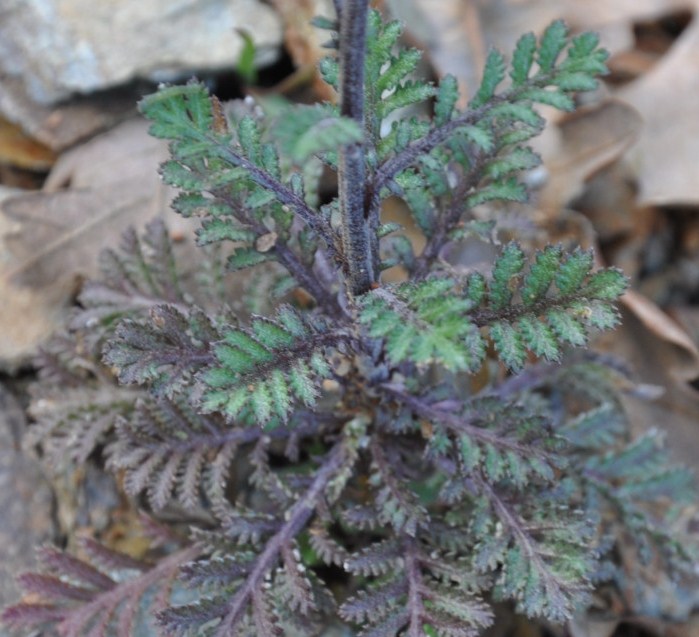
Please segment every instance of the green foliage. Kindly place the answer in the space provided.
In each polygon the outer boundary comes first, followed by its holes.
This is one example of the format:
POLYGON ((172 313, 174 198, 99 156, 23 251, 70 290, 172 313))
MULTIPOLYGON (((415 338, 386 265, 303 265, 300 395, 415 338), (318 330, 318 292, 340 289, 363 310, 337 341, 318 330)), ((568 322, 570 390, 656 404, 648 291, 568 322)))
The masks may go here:
POLYGON ((407 107, 424 101, 434 96, 437 90, 423 81, 414 81, 410 76, 415 70, 421 58, 420 52, 415 49, 396 48, 403 28, 398 21, 384 23, 378 11, 371 10, 369 14, 368 35, 368 43, 365 66, 366 108, 370 114, 369 125, 369 133, 373 139, 379 137, 382 121, 395 110, 407 107))
POLYGON ((123 471, 125 491, 134 497, 144 492, 153 511, 161 510, 174 500, 187 510, 196 511, 206 497, 215 502, 223 500, 230 467, 236 448, 247 440, 244 431, 231 431, 218 420, 198 413, 186 402, 180 398, 175 401, 162 398, 157 401, 143 396, 137 403, 133 413, 121 414, 115 424, 115 438, 107 449, 108 465, 114 470, 123 471))
MULTIPOLYGON (((436 87, 416 77, 420 52, 400 46, 401 29, 359 0, 344 0, 340 22, 320 20, 338 54, 320 63, 323 78, 340 92, 338 105, 285 105, 269 118, 252 101, 223 105, 199 83, 164 88, 140 102, 154 136, 169 140, 171 157, 160 167, 163 180, 180 191, 172 206, 180 214, 200 221, 195 237, 203 259, 183 269, 163 223, 150 224, 142 238, 130 230, 118 250, 104 253, 102 281, 86 284, 68 331, 43 352, 31 412, 37 421, 31 440, 56 467, 101 460, 121 476, 125 493, 169 522, 151 565, 115 556, 93 546, 89 561, 49 551, 45 571, 20 580, 33 598, 7 609, 2 617, 12 626, 73 636, 142 635, 319 635, 337 627, 363 637, 473 637, 496 621, 491 602, 503 600, 530 617, 563 623, 585 606, 598 582, 623 587, 629 571, 618 557, 630 553, 692 583, 695 545, 682 525, 681 505, 693 498, 692 476, 672 464, 658 434, 632 435, 618 390, 633 384, 605 359, 566 352, 619 322, 614 303, 628 286, 615 268, 595 269, 592 252, 551 245, 535 251, 523 239, 504 244, 495 201, 522 201, 529 195, 519 176, 541 161, 525 144, 544 127, 536 103, 572 110, 576 91, 593 89, 607 56, 591 33, 570 38, 564 23, 554 22, 538 40, 532 33, 519 39, 509 63, 498 51, 490 51, 480 86, 467 109, 460 111, 456 79, 447 76, 436 87), (419 252, 402 226, 381 220, 381 202, 390 195, 404 199, 425 242, 419 252), (472 237, 493 245, 491 263, 464 254, 472 237), (321 168, 337 172, 339 195, 333 198, 320 189, 321 168), (379 273, 388 266, 402 266, 408 280, 389 284, 379 273), (411 108, 428 99, 433 105, 431 118, 411 108)), ((655 586, 638 576, 636 588, 655 586)))
POLYGON ((425 364, 438 361, 447 369, 454 371, 475 371, 481 364, 485 355, 485 344, 476 326, 468 320, 467 315, 473 304, 470 300, 454 293, 454 281, 450 279, 435 279, 417 284, 406 284, 399 286, 393 295, 386 287, 363 297, 360 319, 367 326, 371 337, 386 337, 386 350, 392 362, 396 364, 406 360, 419 364, 425 364))
POLYGON ((222 340, 214 345, 213 351, 216 361, 201 374, 200 378, 208 387, 203 393, 201 406, 206 412, 219 411, 229 418, 234 418, 244 410, 249 410, 256 423, 264 425, 274 418, 285 422, 296 400, 308 406, 314 405, 318 395, 318 381, 330 376, 331 370, 324 350, 343 341, 343 335, 335 331, 330 331, 323 325, 313 325, 290 307, 282 307, 274 320, 258 317, 254 318, 249 329, 225 329, 222 334, 222 340))
POLYGON ((255 65, 256 48, 254 40, 248 32, 242 29, 238 29, 238 34, 243 41, 243 47, 236 64, 236 72, 246 84, 255 84, 257 77, 257 71, 255 65))
POLYGON ((578 250, 565 256, 559 247, 549 246, 537 254, 535 260, 525 272, 525 256, 520 247, 511 242, 494 264, 490 283, 479 273, 460 282, 448 277, 433 278, 422 282, 401 284, 392 289, 388 286, 369 293, 362 300, 361 321, 367 325, 371 336, 385 339, 387 354, 394 364, 407 360, 420 365, 437 362, 450 371, 477 371, 484 362, 486 350, 482 330, 487 330, 499 357, 510 369, 517 371, 523 367, 528 351, 549 360, 559 360, 564 345, 585 345, 590 328, 609 328, 616 322, 616 314, 609 300, 617 298, 626 288, 626 279, 619 270, 611 269, 590 273, 592 254, 578 250))
POLYGON ((274 137, 284 155, 295 163, 300 165, 312 156, 332 151, 343 145, 361 141, 362 137, 362 132, 359 126, 353 121, 339 116, 336 109, 328 104, 294 108, 293 117, 281 116, 273 129, 274 137))
POLYGON ((149 313, 151 322, 144 324, 128 319, 120 323, 115 332, 114 339, 107 344, 103 360, 114 368, 120 381, 125 384, 150 384, 155 392, 171 396, 188 382, 194 372, 210 361, 211 357, 205 344, 218 336, 215 328, 207 317, 200 311, 194 310, 188 315, 173 306, 155 306, 149 313))

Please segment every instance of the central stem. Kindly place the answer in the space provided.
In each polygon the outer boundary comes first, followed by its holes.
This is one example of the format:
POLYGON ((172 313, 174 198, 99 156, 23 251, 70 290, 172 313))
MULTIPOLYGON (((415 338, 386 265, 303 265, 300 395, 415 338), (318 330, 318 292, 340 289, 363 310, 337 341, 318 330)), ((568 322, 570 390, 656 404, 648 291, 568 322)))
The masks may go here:
MULTIPOLYGON (((348 278, 350 295, 357 296, 370 290, 375 281, 374 262, 370 237, 370 226, 367 216, 367 181, 363 143, 356 143, 341 147, 339 154, 339 196, 341 217, 343 250, 345 259, 345 271, 348 278)), ((340 84, 340 105, 341 115, 356 121, 364 130, 364 69, 368 0, 343 0, 341 14, 339 60, 341 77, 340 84)))

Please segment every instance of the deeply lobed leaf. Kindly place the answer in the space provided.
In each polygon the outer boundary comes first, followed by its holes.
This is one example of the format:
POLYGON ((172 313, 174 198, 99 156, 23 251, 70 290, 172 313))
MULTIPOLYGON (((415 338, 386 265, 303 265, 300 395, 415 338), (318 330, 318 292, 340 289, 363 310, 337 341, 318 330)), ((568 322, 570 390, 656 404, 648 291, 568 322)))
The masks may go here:
POLYGON ((295 403, 299 401, 308 406, 314 405, 319 393, 318 382, 330 375, 330 367, 326 359, 326 349, 336 346, 346 338, 341 332, 331 330, 324 324, 312 324, 288 306, 280 309, 274 320, 254 317, 250 329, 230 328, 222 331, 223 339, 214 346, 213 351, 216 361, 198 376, 205 387, 202 392, 202 407, 207 411, 221 411, 229 420, 242 414, 263 426, 274 420, 286 422, 295 403))

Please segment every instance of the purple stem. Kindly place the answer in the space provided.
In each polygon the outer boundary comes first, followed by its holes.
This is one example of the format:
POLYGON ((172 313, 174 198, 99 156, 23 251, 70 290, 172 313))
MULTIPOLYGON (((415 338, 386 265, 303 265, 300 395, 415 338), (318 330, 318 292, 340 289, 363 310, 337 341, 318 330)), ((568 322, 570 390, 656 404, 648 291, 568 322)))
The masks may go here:
POLYGON ((456 433, 463 433, 470 437, 483 443, 490 444, 498 448, 512 451, 525 456, 537 456, 545 459, 549 456, 546 452, 531 445, 523 444, 516 440, 481 427, 475 426, 459 414, 449 411, 436 408, 422 400, 420 397, 409 394, 384 383, 381 388, 412 410, 416 414, 431 421, 443 424, 456 433))
POLYGON ((264 578, 270 571, 278 560, 282 549, 302 531, 314 513, 327 487, 345 460, 345 442, 341 439, 329 453, 324 462, 317 470, 313 481, 306 492, 291 508, 285 516, 285 522, 278 532, 269 539, 262 553, 258 556, 250 573, 230 601, 225 615, 216 630, 215 637, 229 637, 234 633, 234 629, 243 617, 252 598, 263 582, 264 578))
POLYGON ((142 598, 146 590, 157 585, 161 585, 173 577, 181 565, 194 559, 201 553, 201 546, 193 545, 170 555, 157 563, 153 568, 138 576, 118 584, 109 590, 99 594, 90 602, 76 608, 59 624, 58 628, 61 634, 72 635, 79 635, 84 634, 85 627, 99 612, 113 613, 121 603, 133 597, 142 598))
POLYGON ((423 617, 425 611, 422 599, 422 575, 420 566, 415 538, 405 537, 405 571, 408 582, 408 596, 407 605, 410 615, 410 622, 408 628, 408 637, 420 637, 424 634, 422 629, 423 617))
MULTIPOLYGON (((350 295, 355 296, 363 294, 371 288, 375 281, 373 246, 370 235, 371 228, 368 221, 367 198, 367 179, 363 143, 353 143, 340 148, 338 180, 345 272, 348 278, 350 295)), ((368 0, 344 0, 341 13, 339 61, 340 67, 340 111, 342 116, 354 120, 364 131, 364 91, 365 71, 364 67, 368 4, 368 0)))

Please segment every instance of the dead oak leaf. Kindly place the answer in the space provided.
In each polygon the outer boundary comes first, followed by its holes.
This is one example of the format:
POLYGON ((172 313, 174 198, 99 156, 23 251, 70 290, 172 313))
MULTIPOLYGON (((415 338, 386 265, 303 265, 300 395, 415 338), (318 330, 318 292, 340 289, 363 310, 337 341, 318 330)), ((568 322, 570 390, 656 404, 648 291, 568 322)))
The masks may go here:
POLYGON ((696 168, 699 164, 699 119, 697 113, 699 90, 699 22, 695 19, 655 67, 619 92, 619 96, 638 110, 644 121, 644 127, 638 142, 631 152, 631 158, 636 168, 640 203, 646 205, 695 205, 699 203, 699 182, 696 175, 696 168))
POLYGON ((167 210, 170 196, 158 177, 157 166, 167 155, 166 145, 147 136, 147 123, 141 120, 131 120, 62 156, 53 169, 44 191, 10 197, 0 204, 0 216, 4 232, 0 240, 0 294, 4 300, 0 316, 0 366, 11 369, 21 364, 34 354, 38 346, 56 329, 61 326, 80 279, 95 274, 98 254, 103 248, 116 246, 123 231, 130 225, 140 226, 167 210))

